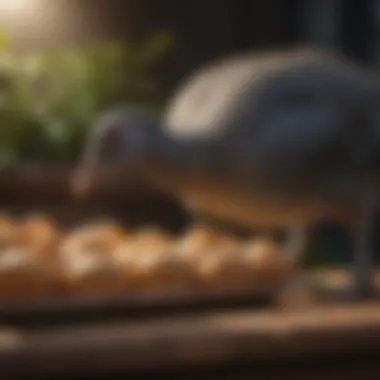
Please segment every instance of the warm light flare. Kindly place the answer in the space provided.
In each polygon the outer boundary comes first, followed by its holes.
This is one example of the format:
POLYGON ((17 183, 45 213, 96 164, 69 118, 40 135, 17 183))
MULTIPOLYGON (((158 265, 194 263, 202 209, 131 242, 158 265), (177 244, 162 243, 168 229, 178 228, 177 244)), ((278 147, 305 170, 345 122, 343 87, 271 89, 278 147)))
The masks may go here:
POLYGON ((33 14, 36 8, 36 0, 0 0, 0 14, 4 17, 23 17, 24 15, 28 15, 33 14))

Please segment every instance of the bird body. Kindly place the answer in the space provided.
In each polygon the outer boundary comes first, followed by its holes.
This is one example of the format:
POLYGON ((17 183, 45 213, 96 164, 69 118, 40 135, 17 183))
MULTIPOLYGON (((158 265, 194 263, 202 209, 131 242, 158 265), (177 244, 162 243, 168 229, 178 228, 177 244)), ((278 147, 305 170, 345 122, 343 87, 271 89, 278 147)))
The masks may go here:
POLYGON ((346 219, 353 216, 356 201, 369 182, 377 179, 373 160, 377 159, 378 149, 373 142, 380 143, 379 126, 375 124, 376 107, 380 86, 369 72, 333 55, 315 50, 300 50, 233 57, 210 65, 192 76, 178 91, 169 105, 161 125, 163 138, 156 140, 156 148, 151 150, 151 160, 147 160, 145 169, 149 176, 178 195, 191 210, 231 220, 254 227, 258 226, 277 227, 286 224, 309 225, 316 221, 326 219, 346 219))
MULTIPOLYGON (((127 168, 136 168, 148 179, 179 198, 191 212, 204 214, 254 228, 295 228, 307 229, 317 222, 332 219, 354 224, 359 220, 371 218, 367 209, 363 205, 370 189, 377 186, 377 169, 380 163, 380 129, 378 105, 380 90, 378 78, 369 71, 336 55, 313 49, 295 49, 257 54, 247 54, 220 60, 203 67, 188 78, 174 95, 159 126, 152 128, 152 124, 141 120, 131 111, 116 112, 113 119, 88 145, 93 147, 87 152, 87 167, 81 172, 85 177, 91 167, 96 170, 95 162, 122 167, 126 176, 127 168), (108 152, 104 156, 99 160, 100 152, 108 152)), ((363 272, 360 281, 365 282, 363 272)))

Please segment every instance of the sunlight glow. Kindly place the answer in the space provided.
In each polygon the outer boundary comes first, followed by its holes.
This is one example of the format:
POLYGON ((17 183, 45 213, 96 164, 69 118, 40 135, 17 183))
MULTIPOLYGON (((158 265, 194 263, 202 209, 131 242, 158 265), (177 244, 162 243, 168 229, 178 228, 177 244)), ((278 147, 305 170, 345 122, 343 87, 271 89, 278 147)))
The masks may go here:
POLYGON ((36 0, 0 0, 0 12, 3 17, 21 17, 32 14, 36 7, 36 0))

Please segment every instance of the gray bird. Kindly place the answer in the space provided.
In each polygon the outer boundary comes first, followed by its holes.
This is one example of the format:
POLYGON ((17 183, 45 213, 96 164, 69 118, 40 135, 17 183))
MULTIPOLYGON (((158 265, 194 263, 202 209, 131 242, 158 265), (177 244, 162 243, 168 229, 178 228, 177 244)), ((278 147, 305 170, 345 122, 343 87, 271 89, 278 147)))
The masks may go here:
POLYGON ((246 226, 253 229, 272 229, 283 228, 289 231, 289 252, 298 261, 307 241, 310 229, 317 223, 328 220, 341 222, 349 228, 354 238, 354 258, 353 269, 355 293, 361 297, 372 295, 372 248, 370 244, 374 213, 377 205, 378 173, 380 161, 380 87, 378 79, 372 72, 336 54, 309 48, 297 48, 289 50, 240 55, 219 60, 201 68, 186 80, 169 103, 163 118, 159 124, 141 112, 126 108, 112 111, 101 117, 90 136, 74 181, 77 191, 87 191, 101 174, 127 177, 137 172, 156 185, 179 198, 191 212, 246 226))

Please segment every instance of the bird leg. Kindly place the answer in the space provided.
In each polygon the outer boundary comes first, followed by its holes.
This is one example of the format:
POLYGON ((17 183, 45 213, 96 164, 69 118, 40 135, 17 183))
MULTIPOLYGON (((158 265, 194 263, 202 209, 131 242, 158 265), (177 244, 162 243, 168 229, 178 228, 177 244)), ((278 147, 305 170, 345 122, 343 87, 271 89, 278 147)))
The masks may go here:
POLYGON ((297 227, 292 227, 288 229, 287 234, 287 241, 285 244, 285 254, 287 255, 287 259, 294 263, 294 264, 299 263, 302 259, 302 257, 309 240, 309 234, 306 228, 295 226, 297 227))
POLYGON ((351 231, 353 238, 353 250, 352 275, 352 288, 353 296, 358 299, 364 299, 373 297, 375 294, 375 289, 373 281, 373 247, 373 235, 374 219, 377 202, 376 192, 374 190, 370 189, 363 198, 359 210, 359 214, 355 220, 351 223, 351 231))
POLYGON ((279 299, 280 306, 301 306, 308 305, 315 302, 315 296, 312 287, 310 276, 309 277, 302 267, 302 258, 309 241, 309 228, 295 226, 290 228, 287 232, 288 238, 285 244, 284 250, 287 258, 294 267, 294 275, 280 292, 279 299))

